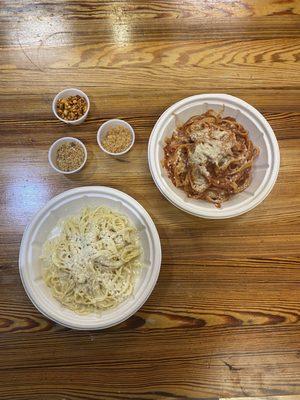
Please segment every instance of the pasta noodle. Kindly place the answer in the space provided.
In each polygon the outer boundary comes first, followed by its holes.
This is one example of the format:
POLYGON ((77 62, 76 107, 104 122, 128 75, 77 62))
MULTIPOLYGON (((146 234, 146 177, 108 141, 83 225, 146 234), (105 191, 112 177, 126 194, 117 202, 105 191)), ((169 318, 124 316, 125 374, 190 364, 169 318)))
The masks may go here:
POLYGON ((251 172, 254 158, 259 155, 259 150, 249 138, 246 130, 232 117, 224 117, 212 110, 208 110, 205 114, 194 116, 173 132, 172 137, 166 139, 164 150, 164 165, 169 177, 175 186, 184 190, 189 197, 205 200, 214 203, 216 207, 220 207, 222 203, 230 198, 233 194, 240 193, 248 187, 251 181, 251 172))
POLYGON ((142 251, 137 231, 128 218, 106 207, 98 207, 96 208, 84 208, 79 215, 70 217, 61 222, 61 231, 59 236, 47 241, 43 247, 42 259, 44 267, 44 280, 51 290, 53 296, 65 306, 78 313, 83 314, 100 311, 114 307, 123 301, 131 295, 141 266, 141 257, 142 251))

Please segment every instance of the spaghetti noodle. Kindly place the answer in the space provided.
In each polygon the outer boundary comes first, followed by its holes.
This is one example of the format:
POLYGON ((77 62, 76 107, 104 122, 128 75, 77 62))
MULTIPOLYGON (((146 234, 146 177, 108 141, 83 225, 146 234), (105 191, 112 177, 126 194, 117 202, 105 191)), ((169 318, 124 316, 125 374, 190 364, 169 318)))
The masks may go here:
POLYGON ((213 110, 209 110, 203 114, 191 117, 184 125, 174 131, 171 137, 166 139, 164 150, 164 165, 169 177, 175 186, 182 189, 187 193, 188 197, 205 200, 214 203, 216 207, 221 207, 221 204, 235 194, 241 192, 247 188, 251 181, 251 172, 254 159, 259 155, 259 148, 254 146, 243 126, 230 116, 224 118, 213 110))
POLYGON ((53 296, 65 306, 78 313, 83 314, 99 311, 114 307, 126 299, 132 294, 141 263, 140 259, 142 251, 137 231, 128 218, 106 207, 99 207, 95 208, 84 208, 79 215, 70 217, 61 222, 61 230, 60 235, 44 243, 42 258, 44 266, 44 280, 51 290, 53 296))

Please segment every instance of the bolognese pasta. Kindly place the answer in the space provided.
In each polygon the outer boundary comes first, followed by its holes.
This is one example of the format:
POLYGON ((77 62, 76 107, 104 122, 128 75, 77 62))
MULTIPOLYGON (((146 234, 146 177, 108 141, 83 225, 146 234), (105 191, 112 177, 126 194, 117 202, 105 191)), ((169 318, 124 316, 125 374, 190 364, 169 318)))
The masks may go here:
POLYGON ((185 123, 174 131, 171 137, 166 139, 164 149, 164 159, 163 163, 169 177, 175 186, 184 190, 189 197, 214 203, 216 207, 221 207, 221 204, 235 194, 242 192, 250 185, 253 162, 259 153, 259 148, 255 146, 249 138, 248 133, 242 125, 237 122, 235 118, 225 117, 211 109, 201 115, 193 116, 185 123))

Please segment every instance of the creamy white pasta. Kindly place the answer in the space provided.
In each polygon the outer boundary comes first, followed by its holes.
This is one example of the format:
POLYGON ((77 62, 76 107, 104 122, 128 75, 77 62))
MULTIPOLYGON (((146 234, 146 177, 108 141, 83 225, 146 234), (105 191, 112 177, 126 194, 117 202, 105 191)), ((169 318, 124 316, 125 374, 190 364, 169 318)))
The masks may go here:
POLYGON ((107 207, 98 207, 96 208, 85 208, 78 215, 70 217, 60 223, 61 231, 58 236, 46 242, 43 247, 42 260, 44 268, 44 280, 51 290, 53 296, 65 306, 78 313, 83 314, 102 311, 116 306, 131 295, 141 266, 141 255, 142 251, 137 230, 126 216, 120 214, 107 207))

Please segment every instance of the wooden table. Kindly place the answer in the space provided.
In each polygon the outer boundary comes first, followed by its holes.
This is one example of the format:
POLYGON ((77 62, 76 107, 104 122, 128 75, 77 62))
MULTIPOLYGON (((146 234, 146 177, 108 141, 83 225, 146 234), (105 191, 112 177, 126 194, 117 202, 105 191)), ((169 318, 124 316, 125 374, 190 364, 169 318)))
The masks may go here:
POLYGON ((300 36, 300 2, 295 0, 198 1, 194 0, 154 1, 52 1, 6 0, 1 4, 0 43, 0 128, 1 132, 0 177, 1 242, 0 253, 0 399, 65 399, 188 399, 253 397, 285 400, 300 399, 300 279, 299 256, 300 232, 300 130, 300 69, 299 64, 300 36), (73 331, 50 322, 36 310, 25 294, 18 272, 18 251, 23 231, 34 215, 49 199, 65 190, 86 185, 107 185, 124 191, 139 201, 153 217, 161 237, 163 260, 159 281, 151 297, 139 312, 123 324, 105 331, 93 332, 73 331), (270 196, 256 209, 240 217, 223 221, 203 220, 181 212, 164 199, 153 183, 147 164, 147 143, 152 127, 159 116, 171 103, 190 95, 209 92, 224 92, 240 97, 261 111, 273 127, 280 145, 282 160, 278 181, 270 196), (125 164, 107 157, 99 149, 96 142, 97 127, 104 121, 114 117, 124 118, 136 128, 136 143, 125 164), (89 161, 82 173, 69 177, 57 174, 47 164, 47 150, 53 141, 65 135, 72 135, 83 140, 88 149, 89 161), (60 89, 76 86, 87 92, 91 100, 91 111, 84 125, 70 127, 56 120, 51 113, 51 100, 60 89))

